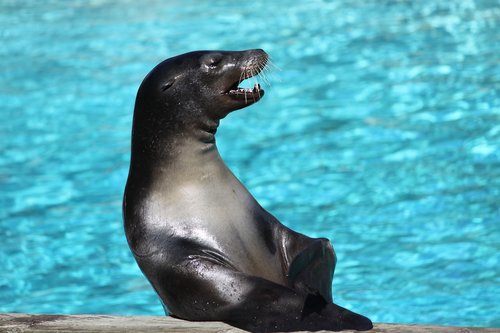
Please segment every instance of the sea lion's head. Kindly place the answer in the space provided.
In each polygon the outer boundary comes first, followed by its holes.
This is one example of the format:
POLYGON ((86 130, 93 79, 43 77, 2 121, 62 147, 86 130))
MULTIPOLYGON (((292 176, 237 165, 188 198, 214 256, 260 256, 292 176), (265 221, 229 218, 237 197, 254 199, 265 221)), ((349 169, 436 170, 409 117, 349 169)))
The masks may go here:
POLYGON ((156 122, 166 119, 177 124, 192 122, 198 119, 208 117, 213 120, 218 120, 225 117, 230 112, 250 105, 260 100, 265 93, 257 82, 253 88, 239 88, 238 85, 244 80, 259 74, 266 65, 269 56, 262 50, 256 49, 244 51, 197 51, 184 54, 165 60, 158 65, 146 76, 139 89, 136 102, 136 112, 156 122))

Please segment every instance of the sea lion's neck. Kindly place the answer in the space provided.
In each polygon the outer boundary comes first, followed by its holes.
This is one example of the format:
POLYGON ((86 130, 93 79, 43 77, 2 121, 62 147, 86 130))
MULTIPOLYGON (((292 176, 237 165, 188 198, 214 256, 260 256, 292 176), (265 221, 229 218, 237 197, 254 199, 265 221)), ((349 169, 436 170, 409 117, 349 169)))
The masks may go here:
POLYGON ((227 168, 222 161, 215 143, 215 134, 219 124, 219 120, 206 119, 195 123, 193 126, 176 131, 171 129, 166 132, 162 130, 154 131, 148 130, 149 135, 140 132, 145 126, 134 128, 132 143, 131 170, 131 175, 147 178, 156 182, 166 178, 172 178, 168 175, 175 174, 179 181, 197 179, 201 179, 225 172, 227 168))
POLYGON ((137 112, 134 116, 134 122, 132 134, 132 162, 139 159, 141 163, 148 162, 154 163, 174 159, 192 150, 197 151, 208 151, 215 148, 215 134, 219 125, 219 119, 215 119, 205 116, 199 116, 188 121, 183 121, 176 119, 169 119, 165 121, 158 120, 150 115, 137 112))
POLYGON ((218 128, 220 122, 218 119, 214 120, 214 119, 207 118, 201 121, 193 128, 192 135, 194 139, 205 144, 209 144, 209 148, 215 148, 215 135, 218 128))

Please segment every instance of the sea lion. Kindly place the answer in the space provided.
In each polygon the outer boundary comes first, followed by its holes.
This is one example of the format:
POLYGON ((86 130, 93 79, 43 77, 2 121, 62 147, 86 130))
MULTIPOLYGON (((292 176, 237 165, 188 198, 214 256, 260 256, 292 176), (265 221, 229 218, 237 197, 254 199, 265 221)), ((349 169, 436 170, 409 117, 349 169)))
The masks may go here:
POLYGON ((220 120, 233 111, 256 103, 265 93, 257 83, 253 89, 237 88, 240 82, 259 73, 266 65, 269 56, 262 50, 234 51, 196 51, 170 58, 157 65, 145 78, 138 91, 133 118, 131 163, 123 201, 124 224, 128 243, 139 266, 159 296, 167 313, 178 318, 200 321, 206 320, 223 321, 237 327, 254 332, 306 330, 340 330, 344 329, 367 330, 373 327, 369 319, 332 303, 331 287, 336 259, 331 243, 325 238, 313 239, 293 231, 283 225, 260 205, 226 166, 220 156, 215 143, 215 136, 220 120))

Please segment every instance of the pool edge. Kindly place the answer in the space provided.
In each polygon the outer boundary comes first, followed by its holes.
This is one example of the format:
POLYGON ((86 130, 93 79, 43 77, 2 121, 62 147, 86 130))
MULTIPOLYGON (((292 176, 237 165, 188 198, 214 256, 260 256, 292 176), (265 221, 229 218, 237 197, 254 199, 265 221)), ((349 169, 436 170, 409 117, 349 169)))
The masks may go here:
MULTIPOLYGON (((169 332, 228 333, 247 332, 221 322, 191 322, 164 316, 121 316, 99 315, 64 315, 42 314, 8 313, 0 313, 0 332, 11 333, 52 332, 93 332, 114 333, 137 332, 135 333, 169 332)), ((368 332, 379 333, 453 333, 500 333, 500 328, 463 327, 409 324, 394 324, 374 323, 374 329, 368 332)), ((357 332, 355 331, 342 331, 346 332, 357 332)))

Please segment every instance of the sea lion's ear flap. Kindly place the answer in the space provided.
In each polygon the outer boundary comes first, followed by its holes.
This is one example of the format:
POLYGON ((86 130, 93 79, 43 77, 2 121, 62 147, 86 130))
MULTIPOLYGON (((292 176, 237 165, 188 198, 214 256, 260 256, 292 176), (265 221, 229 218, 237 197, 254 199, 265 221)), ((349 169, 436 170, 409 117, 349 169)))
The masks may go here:
POLYGON ((175 78, 173 78, 169 80, 162 85, 161 88, 162 91, 165 91, 173 85, 175 81, 175 78))

